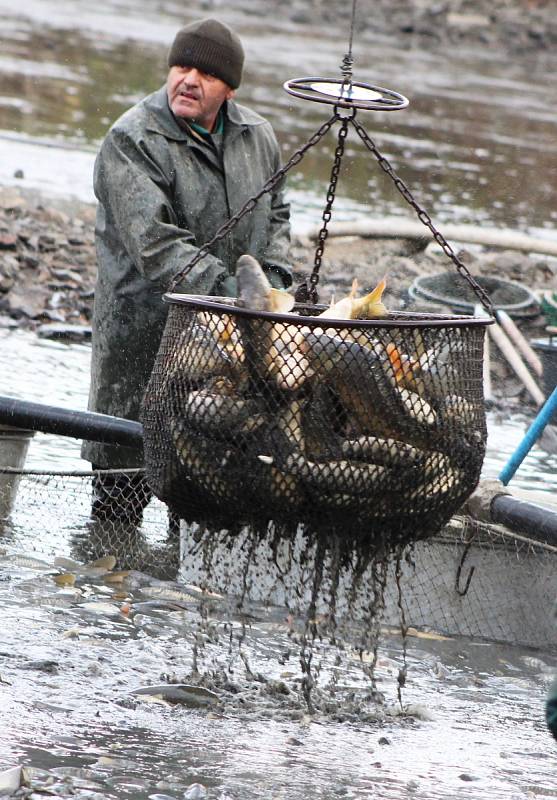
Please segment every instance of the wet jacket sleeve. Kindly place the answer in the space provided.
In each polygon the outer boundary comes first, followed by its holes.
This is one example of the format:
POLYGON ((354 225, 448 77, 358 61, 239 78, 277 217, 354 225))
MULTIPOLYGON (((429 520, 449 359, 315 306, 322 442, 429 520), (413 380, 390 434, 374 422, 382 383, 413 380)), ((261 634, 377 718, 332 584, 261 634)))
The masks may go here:
MULTIPOLYGON (((113 129, 105 139, 95 166, 95 193, 104 211, 105 220, 103 234, 107 238, 113 238, 113 249, 123 247, 141 274, 163 291, 167 291, 173 279, 199 251, 191 232, 179 226, 171 201, 171 189, 169 176, 148 150, 130 139, 129 135, 113 129)), ((224 263, 208 254, 185 277, 176 288, 181 291, 206 294, 227 274, 224 263)))

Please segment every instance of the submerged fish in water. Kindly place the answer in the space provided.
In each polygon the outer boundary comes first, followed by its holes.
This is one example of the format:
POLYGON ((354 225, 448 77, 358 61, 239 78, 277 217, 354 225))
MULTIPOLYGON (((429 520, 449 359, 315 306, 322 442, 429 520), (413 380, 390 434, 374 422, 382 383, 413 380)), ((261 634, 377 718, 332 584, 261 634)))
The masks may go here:
POLYGON ((213 707, 220 704, 220 698, 216 693, 199 686, 184 684, 163 684, 159 685, 149 686, 138 688, 129 693, 135 696, 150 698, 174 704, 181 704, 193 708, 202 708, 213 707))

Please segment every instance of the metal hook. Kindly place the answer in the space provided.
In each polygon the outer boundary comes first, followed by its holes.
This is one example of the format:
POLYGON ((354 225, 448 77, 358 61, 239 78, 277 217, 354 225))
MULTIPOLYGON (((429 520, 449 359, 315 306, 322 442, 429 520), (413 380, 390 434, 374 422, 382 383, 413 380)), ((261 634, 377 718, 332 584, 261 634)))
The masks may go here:
POLYGON ((475 565, 471 566, 463 589, 460 588, 460 580, 463 567, 471 546, 475 533, 475 532, 466 544, 461 557, 459 565, 456 572, 455 585, 455 589, 460 596, 462 597, 466 595, 469 589, 475 570, 475 565))

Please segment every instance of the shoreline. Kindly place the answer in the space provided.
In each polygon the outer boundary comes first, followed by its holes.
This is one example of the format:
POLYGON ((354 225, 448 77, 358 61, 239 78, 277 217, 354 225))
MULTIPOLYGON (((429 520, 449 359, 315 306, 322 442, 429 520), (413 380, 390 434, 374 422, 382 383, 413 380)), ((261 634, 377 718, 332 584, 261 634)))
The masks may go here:
MULTIPOLYGON (((549 52, 557 43, 557 6, 554 0, 444 0, 436 3, 426 3, 415 0, 392 2, 388 0, 360 0, 356 7, 356 28, 360 40, 370 37, 399 37, 402 46, 417 46, 440 49, 463 45, 497 47, 514 55, 527 55, 537 52, 549 52)), ((297 24, 321 23, 326 26, 334 26, 341 30, 348 29, 352 4, 329 3, 322 0, 279 0, 277 4, 286 18, 297 24)))

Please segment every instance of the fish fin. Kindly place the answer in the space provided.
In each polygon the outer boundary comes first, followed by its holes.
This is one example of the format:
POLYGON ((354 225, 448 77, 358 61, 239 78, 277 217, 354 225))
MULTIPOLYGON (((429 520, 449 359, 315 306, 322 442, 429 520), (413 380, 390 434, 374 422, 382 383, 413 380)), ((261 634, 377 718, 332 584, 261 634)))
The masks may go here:
POLYGON ((389 343, 386 347, 386 351, 392 368, 396 383, 405 385, 409 384, 414 385, 416 377, 415 372, 418 365, 415 361, 408 356, 400 352, 394 343, 389 343))
POLYGON ((286 291, 274 288, 271 288, 269 294, 270 311, 281 313, 287 313, 291 311, 295 303, 295 298, 286 291))
POLYGON ((388 312, 386 306, 382 303, 381 299, 386 287, 386 278, 383 278, 372 291, 363 297, 354 300, 353 313, 352 318, 369 318, 385 316, 388 312))

